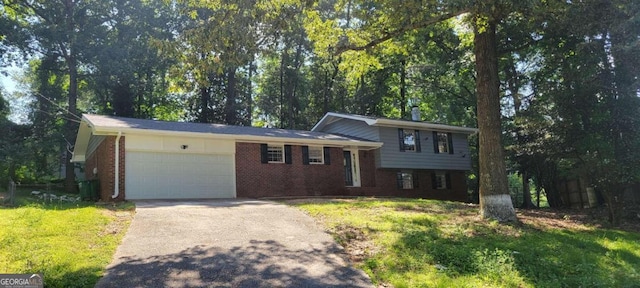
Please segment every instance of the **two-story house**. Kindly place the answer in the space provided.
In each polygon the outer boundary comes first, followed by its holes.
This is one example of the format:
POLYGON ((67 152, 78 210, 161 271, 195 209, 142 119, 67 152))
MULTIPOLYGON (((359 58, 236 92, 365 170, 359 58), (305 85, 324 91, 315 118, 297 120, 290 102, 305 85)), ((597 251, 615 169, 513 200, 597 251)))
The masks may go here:
POLYGON ((328 133, 383 143, 382 147, 371 150, 344 149, 346 190, 348 195, 392 196, 455 200, 464 201, 468 199, 465 172, 471 169, 471 160, 467 138, 469 134, 476 133, 478 129, 422 122, 334 113, 328 113, 313 127, 312 131, 328 133))
POLYGON ((316 196, 384 196, 415 197, 466 201, 467 193, 465 172, 471 168, 467 138, 469 134, 475 133, 476 129, 423 122, 387 119, 335 113, 327 113, 311 131, 260 128, 212 124, 172 122, 94 115, 83 115, 77 137, 72 161, 84 163, 86 179, 99 179, 100 197, 103 201, 145 199, 205 199, 210 198, 316 196))

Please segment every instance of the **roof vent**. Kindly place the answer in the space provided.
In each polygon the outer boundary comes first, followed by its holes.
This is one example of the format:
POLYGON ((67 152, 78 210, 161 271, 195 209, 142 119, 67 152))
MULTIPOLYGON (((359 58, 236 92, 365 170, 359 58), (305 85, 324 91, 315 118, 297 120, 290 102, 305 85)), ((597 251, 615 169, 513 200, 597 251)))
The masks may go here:
POLYGON ((411 109, 411 117, 412 121, 418 121, 416 122, 422 121, 421 118, 420 108, 416 105, 413 105, 411 109))

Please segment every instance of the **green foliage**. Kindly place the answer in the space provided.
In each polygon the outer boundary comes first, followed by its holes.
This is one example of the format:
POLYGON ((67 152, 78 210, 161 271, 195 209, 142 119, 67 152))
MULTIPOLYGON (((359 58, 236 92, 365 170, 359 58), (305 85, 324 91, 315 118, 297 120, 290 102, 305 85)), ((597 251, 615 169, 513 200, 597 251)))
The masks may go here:
POLYGON ((7 116, 9 115, 10 109, 8 101, 4 99, 4 89, 0 88, 0 121, 4 121, 3 122, 7 120, 7 116))
POLYGON ((31 155, 25 148, 24 141, 32 134, 30 125, 20 125, 6 120, 4 121, 0 120, 0 132, 3 136, 0 142, 0 185, 4 186, 11 180, 15 181, 28 180, 32 180, 36 176, 30 173, 33 170, 27 169, 28 161, 31 155))
MULTIPOLYGON (((640 34, 636 20, 640 8, 637 4, 626 1, 592 1, 588 2, 545 2, 511 15, 506 19, 499 32, 504 40, 500 46, 504 51, 500 66, 505 96, 505 128, 512 169, 530 173, 535 181, 544 188, 552 207, 560 207, 569 203, 564 203, 556 190, 557 180, 563 178, 579 178, 587 180, 584 186, 595 186, 600 193, 612 196, 631 184, 640 180, 636 167, 640 165, 637 153, 640 147, 637 125, 640 121, 638 94, 638 82, 628 81, 637 74, 637 60, 629 56, 640 52, 626 42, 640 34)), ((610 207, 618 205, 609 202, 610 207)))
POLYGON ((160 1, 110 1, 108 8, 113 11, 109 13, 110 25, 104 27, 100 45, 88 53, 94 68, 87 84, 95 95, 88 100, 87 111, 130 117, 143 118, 157 118, 166 114, 163 108, 172 107, 166 100, 167 88, 166 72, 171 65, 175 64, 175 59, 158 52, 160 45, 174 37, 179 21, 179 16, 175 10, 160 1))
MULTIPOLYGON (((0 225, 5 228, 0 230, 0 244, 3 248, 0 252, 0 271, 15 273, 31 273, 38 272, 44 274, 45 287, 93 287, 103 273, 125 232, 129 222, 110 214, 107 208, 95 206, 89 203, 43 203, 25 196, 25 191, 21 191, 19 201, 22 206, 14 208, 0 208, 0 225)), ((113 210, 130 211, 132 207, 124 205, 113 210)))
MULTIPOLYGON (((411 104, 418 104, 426 121, 477 127, 477 101, 473 27, 481 33, 488 23, 497 22, 498 68, 502 100, 503 134, 510 172, 525 172, 544 191, 552 208, 566 205, 556 188, 559 179, 581 177, 591 180, 584 186, 593 186, 610 200, 627 186, 640 180, 640 123, 638 35, 639 1, 468 1, 332 0, 310 1, 289 0, 143 1, 74 1, 66 8, 63 2, 3 0, 0 6, 0 48, 3 64, 30 61, 26 79, 30 88, 26 94, 34 99, 29 117, 31 133, 14 133, 2 138, 2 176, 38 180, 51 178, 61 154, 67 150, 77 123, 64 109, 93 113, 168 120, 179 120, 308 129, 327 112, 331 111, 407 119, 411 104), (77 91, 71 77, 78 72, 77 91)), ((473 161, 469 187, 478 187, 478 138, 472 138, 471 154, 473 161)), ((6 132, 13 126, 5 121, 0 126, 6 132)), ((0 100, 0 119, 7 118, 4 111, 0 100)))
POLYGON ((376 284, 388 283, 396 287, 610 287, 633 287, 640 279, 637 268, 640 264, 640 234, 585 226, 563 229, 545 225, 545 220, 512 226, 492 222, 480 221, 477 217, 477 207, 470 207, 466 204, 425 200, 393 199, 355 199, 303 202, 294 204, 320 220, 347 248, 354 247, 359 251, 365 247, 365 259, 357 265, 366 271, 376 284), (345 230, 362 236, 345 238, 345 230))

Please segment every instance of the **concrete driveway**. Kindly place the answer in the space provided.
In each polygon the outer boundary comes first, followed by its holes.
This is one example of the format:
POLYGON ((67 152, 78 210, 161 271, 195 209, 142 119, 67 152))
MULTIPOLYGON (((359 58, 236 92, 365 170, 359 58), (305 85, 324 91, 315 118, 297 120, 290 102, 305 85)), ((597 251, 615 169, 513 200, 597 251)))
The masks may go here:
POLYGON ((229 200, 195 201, 136 201, 136 214, 104 277, 99 281, 96 287, 372 287, 371 281, 364 272, 350 267, 345 260, 342 248, 307 215, 295 209, 274 202, 235 199, 229 200))

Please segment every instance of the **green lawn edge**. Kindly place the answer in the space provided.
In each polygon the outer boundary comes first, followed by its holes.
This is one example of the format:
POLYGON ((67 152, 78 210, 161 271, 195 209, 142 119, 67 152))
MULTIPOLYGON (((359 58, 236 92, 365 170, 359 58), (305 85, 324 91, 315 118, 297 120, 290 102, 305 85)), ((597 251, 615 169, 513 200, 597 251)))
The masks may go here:
POLYGON ((79 201, 74 203, 41 200, 22 192, 15 201, 16 205, 12 207, 0 207, 0 260, 0 273, 43 273, 45 287, 93 287, 102 276, 128 228, 135 210, 135 204, 129 202, 115 203, 100 203, 79 201))
POLYGON ((640 233, 601 228, 586 225, 552 226, 556 224, 569 223, 569 220, 555 219, 549 223, 542 223, 543 219, 529 218, 521 223, 508 225, 479 219, 477 206, 454 202, 414 199, 385 199, 360 198, 356 199, 310 200, 285 201, 317 219, 324 227, 347 251, 357 267, 363 269, 371 278, 376 285, 388 285, 396 287, 639 287, 640 279, 640 233))

